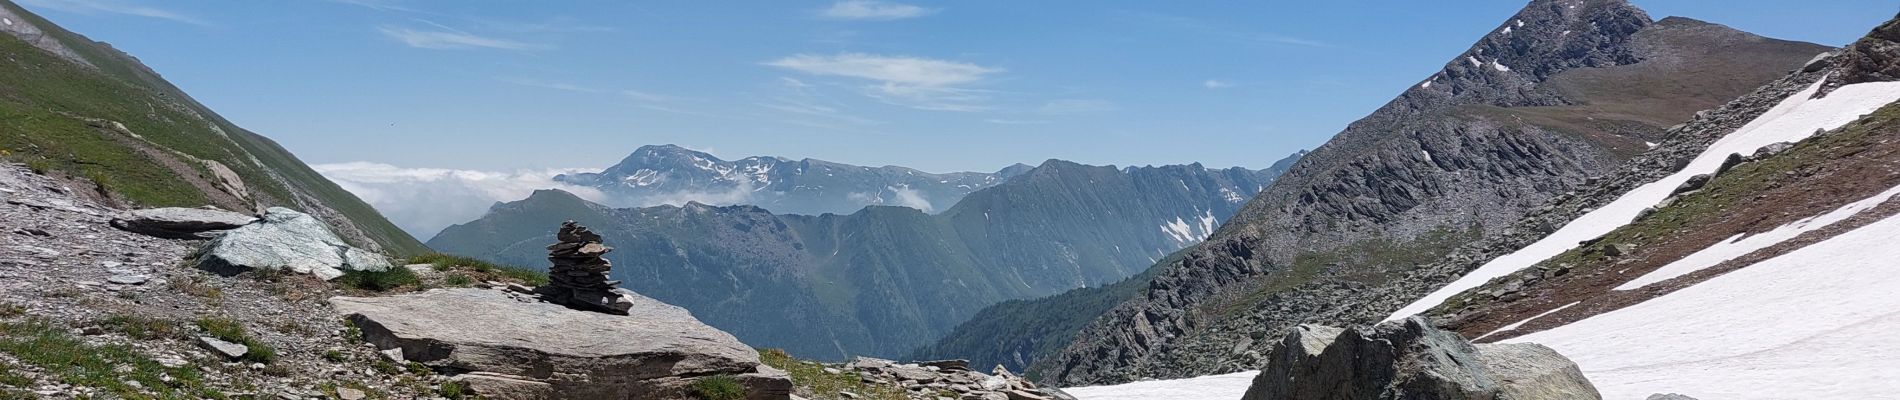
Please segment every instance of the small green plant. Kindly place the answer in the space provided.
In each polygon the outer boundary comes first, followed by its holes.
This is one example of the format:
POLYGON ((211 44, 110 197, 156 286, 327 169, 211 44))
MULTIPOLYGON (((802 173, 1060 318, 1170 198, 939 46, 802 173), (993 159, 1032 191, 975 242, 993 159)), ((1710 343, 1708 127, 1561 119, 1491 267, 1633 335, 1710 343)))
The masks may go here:
POLYGON ((378 372, 385 375, 394 375, 404 372, 403 368, 392 362, 385 360, 379 359, 372 364, 372 368, 378 372))
POLYGON ((728 375, 719 375, 699 379, 692 386, 701 399, 708 400, 736 400, 743 399, 746 394, 745 389, 736 378, 728 375))
POLYGON ((224 341, 241 344, 247 346, 247 352, 243 355, 243 359, 254 362, 269 363, 275 360, 277 355, 274 348, 259 341, 248 335, 241 324, 236 321, 230 319, 206 317, 200 319, 196 322, 197 326, 211 336, 224 341))
POLYGON ((0 317, 9 318, 21 316, 26 314, 27 310, 25 307, 17 304, 7 303, 5 304, 0 304, 0 317))
POLYGON ((474 279, 466 275, 459 273, 449 273, 444 279, 443 284, 452 287, 466 287, 470 286, 474 283, 474 279))
POLYGON ((406 268, 396 267, 381 271, 368 271, 356 270, 346 271, 343 276, 331 281, 343 287, 379 292, 392 290, 407 286, 419 286, 420 281, 413 271, 406 268))
POLYGON ((426 376, 433 373, 432 369, 425 365, 417 362, 409 361, 404 366, 408 373, 420 376, 426 376))
POLYGON ((175 321, 128 314, 119 314, 106 317, 100 324, 114 329, 136 339, 149 340, 174 337, 179 334, 178 325, 175 321))
POLYGON ((339 363, 347 361, 347 355, 338 350, 333 349, 324 351, 323 358, 332 362, 339 362, 339 363))
POLYGON ((348 318, 343 318, 342 323, 345 328, 343 334, 345 339, 354 342, 361 342, 365 341, 363 334, 360 328, 356 325, 354 321, 348 318))
POLYGON ((436 253, 412 257, 406 261, 410 264, 431 264, 436 271, 461 271, 472 272, 482 279, 497 278, 492 280, 513 281, 532 286, 540 286, 548 284, 548 275, 544 272, 521 267, 501 265, 474 258, 468 257, 436 253))
POLYGON ((443 382, 438 388, 437 393, 445 398, 453 400, 458 400, 470 397, 467 391, 466 385, 460 381, 451 381, 443 382))

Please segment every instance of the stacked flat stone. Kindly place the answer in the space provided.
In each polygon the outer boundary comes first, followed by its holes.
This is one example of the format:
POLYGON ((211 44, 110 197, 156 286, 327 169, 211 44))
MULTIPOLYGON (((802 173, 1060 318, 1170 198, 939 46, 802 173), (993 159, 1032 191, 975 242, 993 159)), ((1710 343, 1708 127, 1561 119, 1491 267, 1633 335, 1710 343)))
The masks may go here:
POLYGON ((549 270, 550 284, 537 289, 543 300, 573 309, 622 315, 626 315, 632 304, 617 286, 620 282, 609 279, 610 261, 602 257, 613 249, 602 244, 601 236, 572 221, 565 221, 557 234, 558 243, 548 246, 549 260, 552 264, 549 270))

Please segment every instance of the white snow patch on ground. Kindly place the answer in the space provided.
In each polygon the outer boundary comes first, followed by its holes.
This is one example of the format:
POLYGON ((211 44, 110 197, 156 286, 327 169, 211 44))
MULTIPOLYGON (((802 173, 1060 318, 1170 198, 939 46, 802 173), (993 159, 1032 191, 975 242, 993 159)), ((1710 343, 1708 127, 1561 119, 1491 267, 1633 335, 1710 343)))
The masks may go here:
POLYGON ((1892 332, 1900 331, 1900 267, 1900 247, 1893 246, 1893 238, 1900 237, 1900 218, 1889 218, 1809 246, 1633 306, 1592 317, 1561 327, 1505 341, 1546 344, 1576 362, 1607 399, 1641 399, 1650 394, 1673 392, 1704 399, 1860 399, 1893 398, 1900 390, 1900 341, 1890 340, 1892 332))
POLYGON ((1501 34, 1508 35, 1513 32, 1513 28, 1506 26, 1501 32, 1501 34))
POLYGON ((1773 143, 1801 141, 1820 129, 1835 129, 1900 98, 1900 82, 1875 82, 1843 86, 1822 99, 1811 99, 1822 82, 1818 82, 1789 97, 1745 126, 1715 142, 1681 171, 1630 191, 1609 204, 1583 215, 1535 243, 1486 263, 1457 280, 1395 312, 1386 320, 1396 320, 1430 309, 1456 294, 1481 285, 1493 278, 1509 274, 1567 251, 1585 240, 1596 238, 1628 223, 1643 209, 1658 203, 1693 175, 1714 172, 1730 153, 1752 154, 1760 148, 1773 143))
POLYGON ((1518 27, 1522 27, 1526 25, 1521 19, 1517 20, 1514 20, 1516 26, 1518 27))
POLYGON ((1825 214, 1798 220, 1763 233, 1745 237, 1739 234, 1729 240, 1720 242, 1682 258, 1615 288, 1615 290, 1631 290, 1691 273, 1717 265, 1721 263, 1780 243, 1805 233, 1840 222, 1885 202, 1890 198, 1900 194, 1900 187, 1895 187, 1874 196, 1848 204, 1825 214))
POLYGON ((1425 161, 1430 162, 1434 160, 1431 153, 1427 150, 1421 150, 1421 152, 1423 156, 1425 161))
POLYGON ((1652 148, 1656 147, 1658 144, 1654 142, 1646 142, 1648 141, 1644 142, 1647 147, 1652 148))
POLYGON ((1481 66, 1483 63, 1473 56, 1467 56, 1466 59, 1469 63, 1471 63, 1473 67, 1481 66))
POLYGON ((1498 333, 1517 329, 1530 321, 1555 313, 1576 305, 1581 302, 1574 302, 1539 314, 1516 322, 1487 333, 1472 340, 1482 339, 1498 333))
POLYGON ((1434 81, 1428 80, 1420 84, 1421 89, 1422 88, 1428 88, 1432 86, 1433 82, 1434 81))
POLYGON ((1494 69, 1501 72, 1507 72, 1512 70, 1509 67, 1502 64, 1495 60, 1490 63, 1494 69))
POLYGON ((1164 234, 1168 235, 1177 242, 1185 244, 1190 243, 1194 238, 1189 225, 1182 219, 1177 217, 1170 221, 1165 221, 1160 227, 1164 234))
POLYGON ((1239 400, 1245 393, 1253 378, 1258 375, 1258 370, 1234 373, 1170 380, 1143 381, 1117 385, 1069 388, 1060 389, 1082 400, 1151 400, 1158 399, 1181 400, 1239 400))

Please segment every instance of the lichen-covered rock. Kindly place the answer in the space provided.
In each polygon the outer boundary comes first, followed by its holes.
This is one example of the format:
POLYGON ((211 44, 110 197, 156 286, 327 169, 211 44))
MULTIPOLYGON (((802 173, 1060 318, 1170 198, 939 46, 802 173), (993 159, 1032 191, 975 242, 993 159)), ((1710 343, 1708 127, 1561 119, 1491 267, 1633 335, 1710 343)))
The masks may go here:
POLYGON ((243 226, 255 220, 252 216, 217 209, 168 207, 127 211, 111 220, 109 224, 119 229, 156 237, 172 239, 210 239, 228 230, 243 226))
POLYGON ((1416 317, 1367 327, 1348 329, 1302 326, 1289 333, 1275 347, 1269 363, 1248 390, 1243 400, 1368 400, 1375 399, 1516 400, 1601 399, 1575 364, 1545 346, 1530 344, 1495 344, 1473 345, 1454 333, 1436 328, 1423 318, 1416 317))
POLYGON ((327 281, 340 276, 347 270, 382 271, 391 268, 391 264, 380 255, 350 246, 331 232, 323 222, 309 215, 281 207, 272 207, 258 220, 231 230, 206 243, 198 252, 197 263, 200 268, 225 275, 233 275, 254 269, 281 270, 311 274, 327 281))
POLYGON ((792 385, 786 373, 760 365, 758 353, 729 334, 701 323, 685 310, 642 296, 631 296, 632 305, 625 316, 573 310, 563 306, 512 296, 501 290, 469 289, 438 289, 415 294, 368 298, 336 297, 329 302, 362 329, 365 340, 383 349, 401 349, 404 359, 448 371, 468 371, 470 387, 487 398, 510 398, 511 393, 544 393, 552 398, 624 399, 663 399, 692 398, 692 384, 702 377, 725 375, 733 377, 746 388, 748 400, 787 399, 792 385))

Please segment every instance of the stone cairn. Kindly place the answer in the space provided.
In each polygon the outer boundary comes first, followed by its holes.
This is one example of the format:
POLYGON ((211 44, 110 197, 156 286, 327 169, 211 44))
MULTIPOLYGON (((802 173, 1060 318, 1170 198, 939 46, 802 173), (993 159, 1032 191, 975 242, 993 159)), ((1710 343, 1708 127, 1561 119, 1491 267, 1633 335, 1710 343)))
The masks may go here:
POLYGON ((573 309, 621 315, 627 315, 632 303, 617 286, 619 281, 607 279, 612 264, 602 256, 611 251, 611 247, 603 245, 601 236, 571 220, 563 223, 557 235, 558 243, 548 246, 550 263, 549 274, 550 283, 537 289, 543 300, 573 309))

